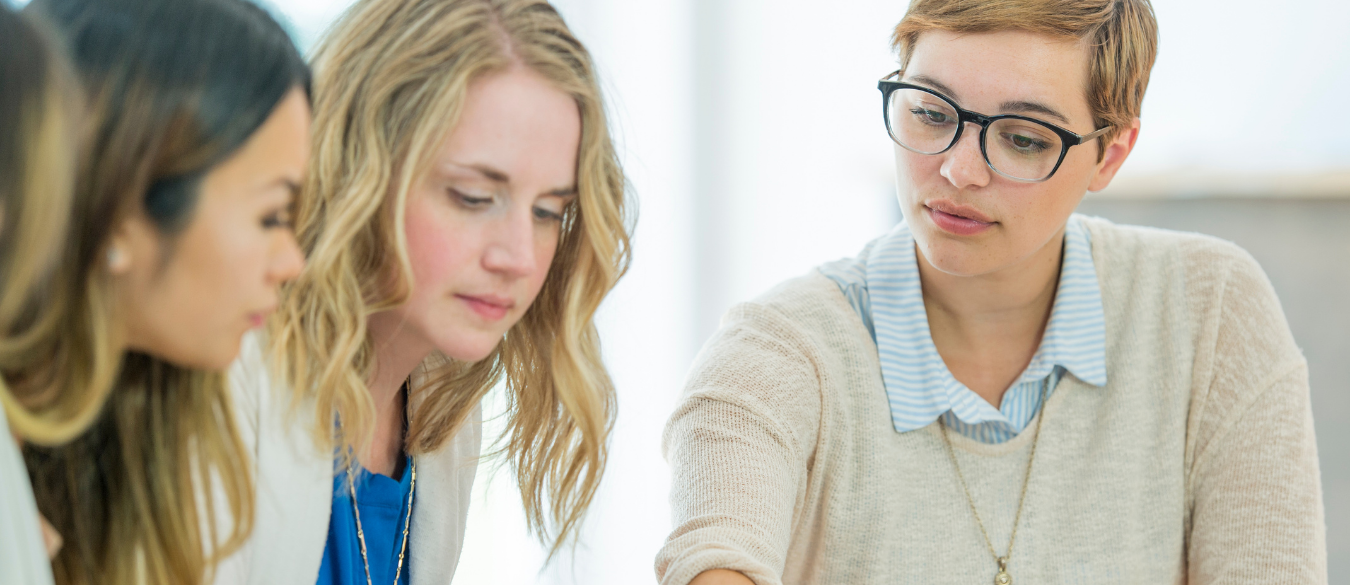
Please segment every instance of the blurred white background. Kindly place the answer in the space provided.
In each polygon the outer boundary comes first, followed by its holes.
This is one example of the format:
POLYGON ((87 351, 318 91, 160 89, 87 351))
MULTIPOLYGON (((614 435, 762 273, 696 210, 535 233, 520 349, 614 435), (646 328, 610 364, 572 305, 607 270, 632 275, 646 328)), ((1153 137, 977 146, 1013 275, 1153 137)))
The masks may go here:
MULTIPOLYGON (((543 583, 628 584, 654 581, 653 558, 669 530, 668 471, 660 452, 660 432, 676 401, 687 366, 725 308, 824 261, 853 254, 900 219, 893 192, 891 143, 883 127, 876 80, 894 69, 888 33, 906 11, 906 0, 855 0, 829 3, 798 0, 557 0, 557 6, 597 60, 622 156, 640 209, 632 270, 604 306, 601 321, 607 359, 617 384, 620 408, 606 478, 576 550, 542 569, 543 552, 525 532, 519 501, 508 474, 480 472, 457 583, 543 583)), ((1142 135, 1118 182, 1105 196, 1283 195, 1350 199, 1350 39, 1343 27, 1350 19, 1350 4, 1341 0, 1159 0, 1155 4, 1161 32, 1160 52, 1144 107, 1142 135)), ((1328 510, 1333 582, 1350 582, 1350 447, 1328 441, 1327 431, 1350 426, 1349 386, 1321 387, 1314 369, 1314 399, 1327 394, 1318 413, 1328 510)), ((347 0, 270 0, 306 50, 351 1, 347 0)), ((1350 266, 1329 267, 1343 275, 1350 266)))

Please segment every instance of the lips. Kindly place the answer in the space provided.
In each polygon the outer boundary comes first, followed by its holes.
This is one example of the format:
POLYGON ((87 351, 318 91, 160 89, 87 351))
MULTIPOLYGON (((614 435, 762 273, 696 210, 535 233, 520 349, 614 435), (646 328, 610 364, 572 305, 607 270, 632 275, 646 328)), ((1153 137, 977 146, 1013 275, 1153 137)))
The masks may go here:
POLYGON ((997 223, 986 215, 972 207, 961 205, 945 200, 932 200, 924 203, 932 222, 942 230, 955 235, 966 236, 975 235, 988 229, 997 223))
POLYGON ((963 205, 959 205, 944 199, 938 199, 925 202, 925 205, 931 209, 942 212, 946 214, 983 223, 996 223, 993 219, 973 207, 963 205))
POLYGON ((502 319, 514 306, 515 302, 511 298, 495 295, 472 295, 456 294, 455 297, 466 304, 471 310, 486 320, 493 321, 502 319))

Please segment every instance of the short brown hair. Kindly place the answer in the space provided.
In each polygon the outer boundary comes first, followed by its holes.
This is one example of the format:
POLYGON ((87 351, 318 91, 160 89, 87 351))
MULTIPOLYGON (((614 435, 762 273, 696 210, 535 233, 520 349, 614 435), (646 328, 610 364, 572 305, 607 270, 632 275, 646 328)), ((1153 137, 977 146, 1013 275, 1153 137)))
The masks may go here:
MULTIPOLYGON (((1097 129, 1109 125, 1114 128, 1099 138, 1103 147, 1140 115, 1141 105, 1157 51, 1157 23, 1149 0, 913 0, 906 15, 893 31, 892 46, 898 53, 902 70, 906 67, 921 33, 932 30, 942 30, 959 33, 972 33, 1019 30, 1060 39, 1086 41, 1091 51, 1086 95, 1097 129)), ((1099 151, 1099 158, 1104 155, 1104 148, 1099 151)))

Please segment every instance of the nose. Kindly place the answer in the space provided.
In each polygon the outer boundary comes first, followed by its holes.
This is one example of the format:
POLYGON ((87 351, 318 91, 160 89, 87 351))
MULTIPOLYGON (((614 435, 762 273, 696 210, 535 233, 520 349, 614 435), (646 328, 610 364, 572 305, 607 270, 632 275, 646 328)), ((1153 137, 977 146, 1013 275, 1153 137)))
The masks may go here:
POLYGON ((987 186, 991 177, 990 172, 980 148, 979 140, 981 129, 978 124, 970 123, 956 144, 943 154, 944 158, 940 173, 955 187, 961 189, 987 186))
POLYGON ((482 260, 485 270, 505 276, 517 278, 527 276, 536 268, 535 255, 535 222, 532 209, 528 207, 522 210, 513 210, 492 228, 482 260))
POLYGON ((299 247, 293 232, 289 230, 283 230, 271 256, 267 276, 270 284, 277 285, 293 279, 299 275, 304 266, 305 260, 302 252, 299 247))

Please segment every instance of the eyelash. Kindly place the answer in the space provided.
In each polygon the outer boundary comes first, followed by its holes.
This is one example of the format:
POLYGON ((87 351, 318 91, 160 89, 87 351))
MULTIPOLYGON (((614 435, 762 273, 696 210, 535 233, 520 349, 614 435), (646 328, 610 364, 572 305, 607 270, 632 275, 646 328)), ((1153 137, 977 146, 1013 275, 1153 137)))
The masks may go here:
MULTIPOLYGON (((448 190, 452 197, 456 199, 460 204, 471 209, 481 207, 492 202, 494 198, 473 197, 452 188, 448 190)), ((533 211, 536 219, 543 221, 561 222, 564 216, 546 209, 536 207, 533 211)))
POLYGON ((563 218, 562 215, 548 210, 536 207, 534 210, 535 217, 540 220, 556 222, 561 222, 563 218))
POLYGON ((448 189, 450 195, 462 205, 471 208, 476 208, 492 202, 493 198, 473 197, 466 194, 455 189, 448 189))
POLYGON ((291 210, 278 210, 263 217, 261 222, 263 229, 275 229, 280 228, 289 229, 293 229, 294 225, 291 217, 292 213, 291 210))

